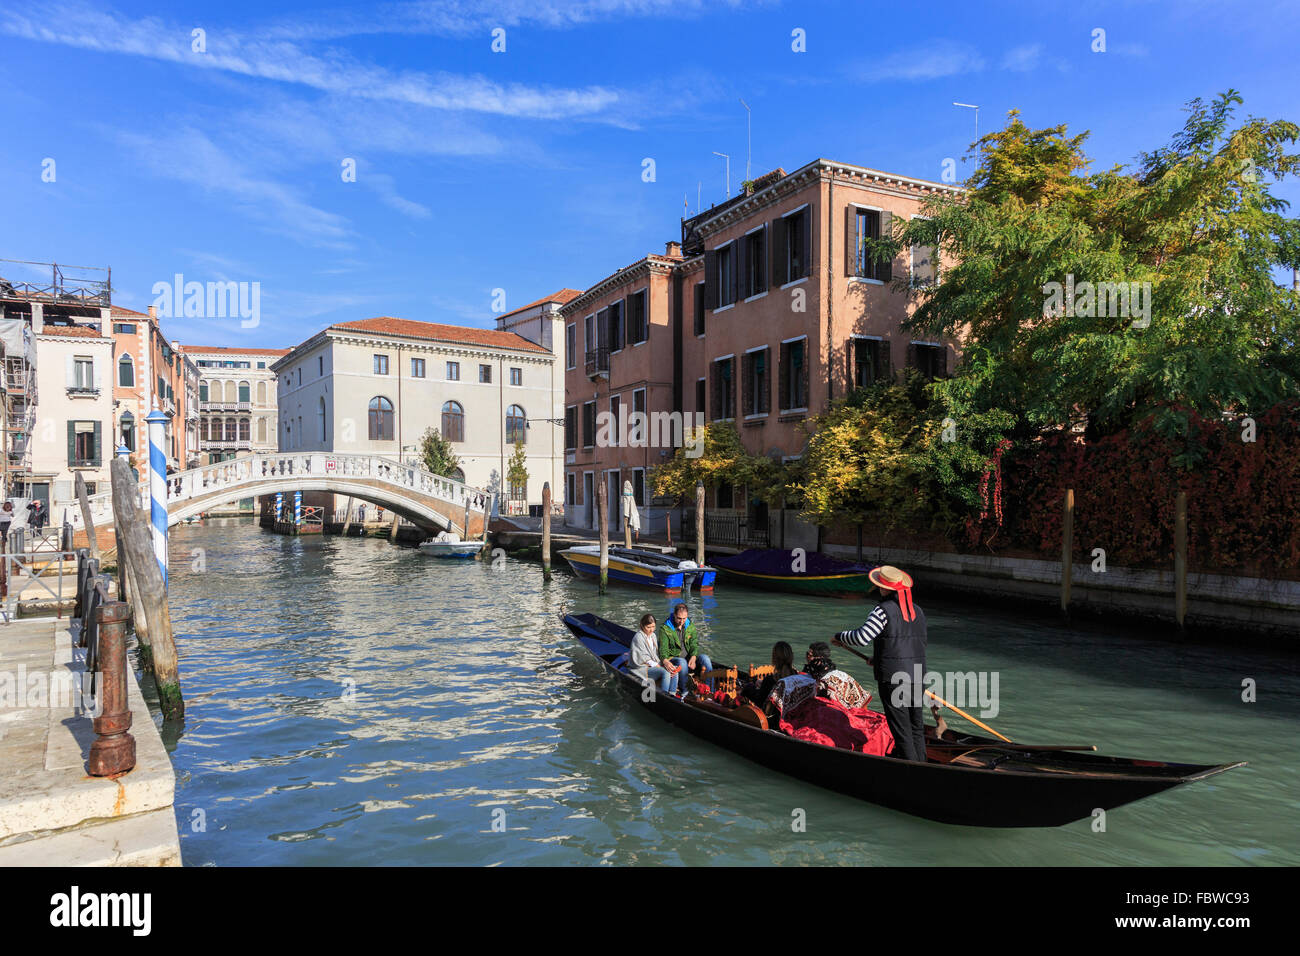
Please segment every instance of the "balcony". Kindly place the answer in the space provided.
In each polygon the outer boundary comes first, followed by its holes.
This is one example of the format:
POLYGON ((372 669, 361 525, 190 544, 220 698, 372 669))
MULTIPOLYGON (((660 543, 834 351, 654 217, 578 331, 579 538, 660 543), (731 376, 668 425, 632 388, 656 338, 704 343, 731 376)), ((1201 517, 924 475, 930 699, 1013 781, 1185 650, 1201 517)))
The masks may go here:
POLYGON ((67 388, 67 395, 71 398, 84 397, 97 398, 100 394, 100 389, 92 386, 76 385, 69 385, 67 388))
POLYGON ((585 366, 587 375, 590 379, 609 378, 609 369, 610 349, 606 347, 600 347, 591 352, 587 353, 585 366))
POLYGON ((211 412, 228 412, 251 411, 251 401, 235 402, 207 401, 200 401, 199 405, 200 411, 211 412))
POLYGON ((200 451, 251 451, 251 439, 231 440, 215 440, 199 439, 200 451))

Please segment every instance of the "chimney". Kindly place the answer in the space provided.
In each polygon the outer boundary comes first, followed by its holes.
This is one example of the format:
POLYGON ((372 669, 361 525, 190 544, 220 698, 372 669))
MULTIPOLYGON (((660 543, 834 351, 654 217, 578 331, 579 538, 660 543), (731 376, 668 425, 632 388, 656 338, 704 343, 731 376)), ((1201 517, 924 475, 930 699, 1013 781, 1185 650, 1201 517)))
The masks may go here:
POLYGON ((680 241, 674 240, 670 240, 666 244, 665 256, 671 258, 682 258, 682 246, 680 241))
POLYGON ((151 321, 156 322, 157 319, 156 306, 151 304, 148 308, 148 315, 151 321))

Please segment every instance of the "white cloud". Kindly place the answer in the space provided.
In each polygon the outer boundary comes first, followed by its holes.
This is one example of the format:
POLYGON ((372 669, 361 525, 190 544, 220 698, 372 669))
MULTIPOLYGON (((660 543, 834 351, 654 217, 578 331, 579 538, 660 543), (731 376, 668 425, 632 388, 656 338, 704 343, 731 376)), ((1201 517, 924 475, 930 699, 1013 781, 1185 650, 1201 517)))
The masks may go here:
POLYGON ((411 218, 425 219, 431 215, 430 210, 422 204, 409 200, 398 194, 394 179, 391 175, 366 171, 359 171, 358 182, 363 184, 373 191, 384 204, 411 218))
POLYGON ((856 72, 860 80, 874 82, 895 80, 922 81, 981 71, 986 63, 975 49, 969 45, 947 40, 938 40, 926 46, 895 52, 873 61, 860 63, 856 72))
POLYGON ((1015 72, 1027 72, 1032 70, 1037 66, 1042 53, 1042 44, 1030 44, 1016 47, 1006 53, 1001 64, 1003 69, 1015 72))
POLYGON ((618 91, 597 86, 573 89, 538 87, 515 83, 499 83, 482 76, 391 70, 359 61, 337 48, 315 55, 290 40, 255 39, 212 28, 206 34, 206 52, 192 52, 190 28, 166 24, 156 18, 133 20, 80 5, 43 4, 21 12, 13 8, 0 13, 0 32, 27 39, 101 52, 140 56, 200 68, 217 70, 371 100, 399 102, 444 110, 473 112, 537 119, 594 117, 620 103, 618 91))

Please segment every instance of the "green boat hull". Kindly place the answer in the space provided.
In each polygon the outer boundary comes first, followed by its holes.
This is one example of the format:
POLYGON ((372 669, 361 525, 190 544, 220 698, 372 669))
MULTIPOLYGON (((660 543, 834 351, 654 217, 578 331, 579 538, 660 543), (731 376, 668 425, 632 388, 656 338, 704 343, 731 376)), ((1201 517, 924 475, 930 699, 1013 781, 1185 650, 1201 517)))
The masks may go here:
POLYGON ((870 582, 867 572, 837 575, 809 576, 792 575, 788 576, 764 575, 719 568, 719 573, 729 582, 755 588, 814 596, 858 598, 873 596, 876 592, 875 586, 870 582))

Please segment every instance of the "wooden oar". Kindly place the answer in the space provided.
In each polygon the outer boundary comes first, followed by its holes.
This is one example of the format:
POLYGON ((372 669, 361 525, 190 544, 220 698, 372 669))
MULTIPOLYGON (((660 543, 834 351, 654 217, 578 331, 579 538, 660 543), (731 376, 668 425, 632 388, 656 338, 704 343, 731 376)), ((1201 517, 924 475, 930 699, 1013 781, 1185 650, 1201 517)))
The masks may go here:
MULTIPOLYGON (((979 720, 930 691, 926 689, 925 693, 943 706, 947 707, 956 713, 982 729, 992 734, 1001 740, 1011 744, 1010 739, 979 720)), ((868 663, 873 663, 872 659, 848 646, 843 644, 838 645, 868 663)))
POLYGON ((970 751, 988 749, 1043 752, 1056 751, 1075 751, 1096 752, 1096 745, 1040 745, 1010 743, 1002 744, 993 743, 983 744, 966 743, 943 740, 926 739, 927 747, 945 747, 970 751))

